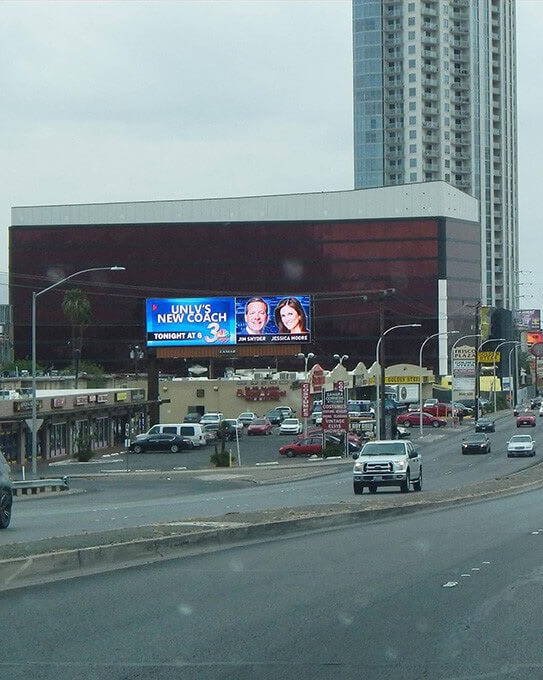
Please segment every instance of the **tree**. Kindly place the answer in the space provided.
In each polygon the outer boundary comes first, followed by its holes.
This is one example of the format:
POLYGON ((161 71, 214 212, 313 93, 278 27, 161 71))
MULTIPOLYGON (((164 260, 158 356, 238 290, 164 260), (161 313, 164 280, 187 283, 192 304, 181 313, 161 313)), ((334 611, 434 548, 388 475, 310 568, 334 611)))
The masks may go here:
POLYGON ((76 377, 76 386, 79 360, 81 356, 84 330, 88 323, 91 317, 91 307, 90 302, 85 294, 79 289, 66 290, 62 303, 62 309, 64 314, 69 320, 71 324, 71 340, 72 356, 76 377))

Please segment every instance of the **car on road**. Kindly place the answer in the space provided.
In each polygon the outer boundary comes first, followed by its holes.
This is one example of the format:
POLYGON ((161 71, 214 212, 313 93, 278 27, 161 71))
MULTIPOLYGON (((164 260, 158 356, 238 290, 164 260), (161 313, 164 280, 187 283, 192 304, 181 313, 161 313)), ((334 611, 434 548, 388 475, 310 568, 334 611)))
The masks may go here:
POLYGON ((239 414, 238 419, 244 426, 247 426, 251 424, 254 420, 258 418, 257 414, 253 412, 243 412, 239 414))
POLYGON ((409 492, 411 484, 415 491, 422 491, 422 458, 412 441, 386 440, 366 442, 355 461, 353 469, 353 490, 355 494, 362 494, 366 486, 370 493, 376 493, 379 486, 399 486, 402 493, 409 492))
POLYGON ((267 435, 272 435, 273 426, 271 422, 266 418, 258 418, 253 420, 247 429, 247 436, 267 435))
POLYGON ((129 450, 137 454, 144 453, 151 451, 159 451, 176 453, 182 450, 188 450, 194 448, 192 441, 190 439, 174 434, 161 433, 157 434, 146 435, 132 442, 129 446, 129 450))
POLYGON ((406 427, 419 426, 421 420, 424 427, 430 426, 435 428, 442 427, 447 425, 447 419, 437 417, 425 412, 421 415, 420 411, 414 411, 399 415, 396 419, 396 423, 406 427))
POLYGON ((530 404, 530 408, 533 409, 537 409, 541 407, 542 405, 542 398, 540 397, 535 397, 531 399, 530 404))
POLYGON ((282 422, 280 426, 279 434, 284 435, 284 434, 291 435, 296 435, 302 433, 303 429, 303 425, 301 421, 297 418, 285 418, 282 422))
POLYGON ((0 451, 0 529, 4 529, 8 527, 10 523, 13 499, 12 484, 10 477, 10 471, 9 466, 3 454, 0 451))
POLYGON ((522 456, 535 456, 536 450, 536 443, 530 435, 524 434, 520 434, 516 435, 513 435, 507 443, 507 457, 522 456))
POLYGON ((525 426, 534 427, 536 426, 536 417, 530 413, 525 412, 519 415, 516 420, 516 424, 517 428, 525 426))
POLYGON ((495 432, 495 422, 487 417, 480 417, 476 422, 475 428, 475 432, 495 432))
POLYGON ((473 433, 462 440, 462 454, 483 453, 487 454, 491 452, 491 443, 486 433, 473 433))
POLYGON ((543 404, 539 409, 539 417, 542 417, 543 415, 543 404))

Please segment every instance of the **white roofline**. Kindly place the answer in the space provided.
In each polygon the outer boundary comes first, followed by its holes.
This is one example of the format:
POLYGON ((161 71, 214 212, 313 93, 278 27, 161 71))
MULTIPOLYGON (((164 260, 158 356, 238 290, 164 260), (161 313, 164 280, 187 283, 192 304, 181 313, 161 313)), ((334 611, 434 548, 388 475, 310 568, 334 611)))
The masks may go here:
POLYGON ((12 226, 91 225, 99 224, 210 223, 285 221, 315 221, 383 219, 426 217, 446 217, 475 222, 479 221, 479 201, 443 181, 344 191, 223 198, 61 205, 12 207, 12 226))

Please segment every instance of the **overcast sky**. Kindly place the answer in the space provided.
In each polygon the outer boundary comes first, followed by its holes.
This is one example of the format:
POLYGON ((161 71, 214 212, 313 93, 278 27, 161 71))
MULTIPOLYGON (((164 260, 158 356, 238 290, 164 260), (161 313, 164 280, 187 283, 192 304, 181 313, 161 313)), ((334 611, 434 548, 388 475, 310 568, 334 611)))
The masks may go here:
MULTIPOLYGON (((0 302, 7 302, 7 236, 11 206, 28 205, 194 198, 349 189, 353 188, 351 0, 187 0, 48 2, 2 0, 0 4, 0 127, 3 142, 0 169, 0 302)), ((543 145, 541 67, 541 36, 543 32, 543 0, 518 0, 518 87, 521 308, 543 308, 543 230, 540 223, 543 212, 543 145)))

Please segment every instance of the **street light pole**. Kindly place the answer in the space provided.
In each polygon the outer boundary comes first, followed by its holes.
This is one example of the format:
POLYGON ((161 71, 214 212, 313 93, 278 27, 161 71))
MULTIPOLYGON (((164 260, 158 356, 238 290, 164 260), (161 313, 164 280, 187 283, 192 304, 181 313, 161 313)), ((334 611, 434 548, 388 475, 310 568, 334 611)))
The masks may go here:
POLYGON ((36 478, 37 472, 37 432, 38 428, 37 423, 36 356, 36 306, 38 297, 54 288, 75 277, 88 273, 98 271, 124 271, 126 267, 114 266, 107 267, 96 267, 80 270, 69 275, 59 280, 53 284, 39 291, 33 291, 32 296, 32 301, 31 322, 32 326, 31 341, 31 360, 32 382, 32 392, 31 405, 32 403, 31 428, 31 462, 32 476, 36 478))
MULTIPOLYGON (((307 382, 308 372, 308 361, 316 356, 311 351, 307 355, 303 353, 298 353, 297 356, 304 359, 304 382, 308 383, 307 382)), ((307 437, 307 416, 304 416, 304 437, 307 437)))
POLYGON ((494 350, 493 371, 493 406, 494 414, 496 411, 496 353, 499 348, 504 345, 513 343, 516 344, 520 344, 518 341, 510 340, 509 341, 505 341, 496 346, 494 350))
POLYGON ((423 351, 424 347, 428 341, 436 337, 442 336, 446 336, 452 334, 458 334, 459 331, 454 330, 452 331, 439 332, 427 337, 421 345, 419 353, 419 426, 420 436, 424 435, 423 434, 423 425, 422 410, 423 406, 422 393, 422 359, 423 351))
POLYGON ((476 353, 475 362, 475 421, 477 421, 479 417, 479 409, 480 387, 479 355, 482 348, 487 342, 496 342, 505 341, 505 338, 488 338, 481 343, 478 347, 476 353))
MULTIPOLYGON (((382 407, 381 400, 380 385, 381 373, 385 367, 381 367, 380 358, 380 351, 383 338, 390 332, 397 329, 404 328, 420 327, 422 325, 417 323, 418 324, 402 324, 393 326, 383 331, 377 343, 376 350, 376 370, 379 365, 380 370, 375 372, 376 392, 376 404, 375 408, 376 424, 376 439, 381 440, 381 413, 382 407)), ((383 387, 383 393, 384 391, 384 385, 383 387)))

